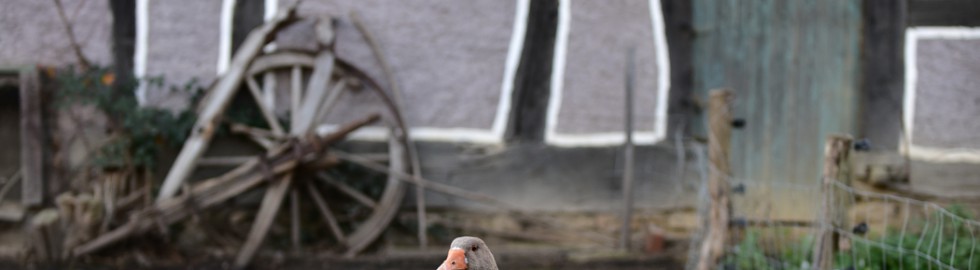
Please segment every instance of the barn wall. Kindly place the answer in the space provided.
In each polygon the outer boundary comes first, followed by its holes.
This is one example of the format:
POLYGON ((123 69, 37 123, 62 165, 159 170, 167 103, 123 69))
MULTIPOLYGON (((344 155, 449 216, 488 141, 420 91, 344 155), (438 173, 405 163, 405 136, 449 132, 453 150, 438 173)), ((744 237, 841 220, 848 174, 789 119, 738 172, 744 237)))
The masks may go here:
MULTIPOLYGON (((0 62, 0 66, 9 67, 20 67, 37 65, 60 66, 77 63, 64 26, 58 15, 54 2, 50 1, 18 0, 11 0, 0 3, 0 62)), ((110 64, 112 60, 111 45, 112 17, 106 1, 64 0, 63 3, 66 15, 74 28, 74 33, 84 54, 94 63, 104 65, 110 64)))

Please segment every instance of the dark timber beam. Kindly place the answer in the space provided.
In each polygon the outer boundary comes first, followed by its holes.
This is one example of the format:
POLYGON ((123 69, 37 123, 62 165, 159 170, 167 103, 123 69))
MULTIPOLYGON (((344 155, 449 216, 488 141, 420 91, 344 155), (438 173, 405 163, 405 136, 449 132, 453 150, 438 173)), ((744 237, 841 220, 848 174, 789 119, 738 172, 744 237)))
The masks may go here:
MULTIPOLYGON (((908 26, 980 26, 980 1, 972 0, 908 0, 908 26)), ((902 3, 890 3, 893 2, 904 2, 902 1, 870 1, 877 5, 881 4, 890 5, 899 5, 902 3), (879 2, 888 2, 886 3, 877 3, 879 2)))
POLYGON ((506 137, 508 141, 543 141, 547 109, 550 95, 553 52, 558 21, 558 0, 531 0, 530 4, 522 55, 514 82, 512 100, 512 108, 510 112, 506 137))
POLYGON ((112 38, 113 58, 115 69, 115 73, 123 82, 133 77, 133 73, 136 27, 136 1, 132 0, 109 0, 110 9, 113 17, 112 30, 112 38))
POLYGON ((905 23, 907 11, 905 1, 879 1, 865 0, 863 4, 863 41, 861 50, 862 72, 860 95, 862 101, 859 114, 859 136, 867 138, 874 143, 875 150, 896 150, 899 143, 902 119, 904 88, 904 43, 905 23))

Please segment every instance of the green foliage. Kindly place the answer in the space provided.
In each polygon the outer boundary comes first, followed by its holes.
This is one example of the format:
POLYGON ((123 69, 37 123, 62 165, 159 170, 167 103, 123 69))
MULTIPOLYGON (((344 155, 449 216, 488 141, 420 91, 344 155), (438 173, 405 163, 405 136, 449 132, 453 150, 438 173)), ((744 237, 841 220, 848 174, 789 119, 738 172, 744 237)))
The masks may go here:
MULTIPOLYGON (((766 245, 761 243, 760 236, 762 230, 756 229, 747 229, 741 242, 737 244, 731 255, 726 257, 724 265, 738 269, 805 269, 809 262, 809 257, 811 253, 813 240, 812 236, 808 236, 796 241, 788 241, 789 244, 777 251, 767 250, 763 249, 766 245)), ((773 229, 772 233, 777 234, 779 239, 792 239, 790 231, 783 229, 773 229)))
MULTIPOLYGON (((949 265, 956 269, 980 269, 980 245, 975 238, 980 232, 973 232, 976 228, 962 221, 974 218, 963 207, 955 205, 944 209, 958 218, 936 211, 927 220, 910 220, 905 234, 898 228, 891 228, 884 236, 866 239, 859 236, 851 238, 852 248, 835 254, 835 269, 852 269, 861 270, 884 269, 941 269, 940 265, 949 265), (933 261, 927 258, 936 258, 939 262, 933 261)), ((766 250, 767 244, 761 244, 762 229, 748 229, 742 239, 725 259, 724 263, 728 268, 741 269, 808 269, 813 243, 813 236, 808 236, 774 250, 766 250)), ((781 239, 792 239, 778 230, 773 233, 782 233, 781 239)))
MULTIPOLYGON (((165 147, 174 147, 182 144, 196 121, 196 117, 192 111, 188 110, 177 112, 154 108, 140 107, 134 94, 139 82, 133 80, 118 81, 108 68, 93 67, 84 71, 69 68, 58 71, 55 77, 58 89, 55 94, 56 104, 60 109, 67 109, 74 105, 87 105, 95 107, 107 117, 112 138, 98 149, 93 161, 95 165, 102 168, 121 167, 154 167, 160 151, 165 147)), ((181 87, 171 87, 172 91, 189 92, 195 101, 200 95, 200 89, 193 87, 196 83, 192 80, 181 87)), ((165 81, 161 78, 152 78, 144 81, 150 86, 162 87, 165 81)))
MULTIPOLYGON (((838 267, 852 266, 856 269, 926 269, 935 268, 939 269, 938 265, 949 265, 956 269, 973 269, 980 268, 980 250, 974 249, 977 245, 974 229, 960 219, 954 218, 936 211, 926 220, 918 220, 913 222, 915 227, 922 227, 917 233, 910 233, 902 234, 900 230, 890 230, 884 237, 864 241, 860 238, 855 239, 852 252, 840 253, 836 255, 836 263, 838 267), (937 259, 939 263, 928 259, 929 257, 937 259), (971 261, 971 254, 976 256, 971 261)), ((955 205, 946 209, 949 213, 964 220, 971 220, 972 216, 961 206, 955 205)))

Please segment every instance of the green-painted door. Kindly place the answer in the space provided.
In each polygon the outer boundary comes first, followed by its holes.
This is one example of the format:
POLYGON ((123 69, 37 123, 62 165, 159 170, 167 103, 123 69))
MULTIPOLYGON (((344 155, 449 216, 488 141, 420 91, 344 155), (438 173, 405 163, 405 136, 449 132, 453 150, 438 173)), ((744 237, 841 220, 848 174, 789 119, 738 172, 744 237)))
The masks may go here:
MULTIPOLYGON (((700 98, 705 98, 709 89, 725 87, 734 89, 737 96, 734 114, 747 120, 747 127, 733 133, 731 158, 733 173, 737 181, 764 183, 808 184, 815 183, 820 175, 823 139, 831 133, 851 133, 855 130, 860 67, 861 0, 804 1, 800 0, 695 0, 693 8, 694 46, 694 87, 700 98)), ((773 185, 771 193, 778 193, 779 187, 773 185)))

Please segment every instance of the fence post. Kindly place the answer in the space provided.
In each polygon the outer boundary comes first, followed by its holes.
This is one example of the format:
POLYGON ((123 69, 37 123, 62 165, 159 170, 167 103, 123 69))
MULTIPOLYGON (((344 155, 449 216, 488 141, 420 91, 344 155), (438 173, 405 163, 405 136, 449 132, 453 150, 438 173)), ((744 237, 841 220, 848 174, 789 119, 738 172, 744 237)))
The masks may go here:
POLYGON ((730 103, 733 97, 732 91, 727 89, 717 89, 711 91, 708 103, 708 140, 710 168, 709 172, 708 189, 711 201, 706 224, 701 225, 708 229, 700 249, 700 256, 696 269, 703 270, 713 269, 724 253, 725 242, 728 237, 728 229, 730 217, 729 180, 730 175, 729 154, 732 116, 731 118, 730 103))
POLYGON ((833 228, 842 226, 845 222, 846 213, 845 209, 838 209, 834 207, 835 202, 840 202, 841 198, 834 190, 834 181, 840 181, 846 185, 849 185, 847 177, 847 161, 852 140, 849 136, 839 135, 832 135, 827 138, 825 145, 822 184, 822 203, 817 221, 819 225, 816 246, 813 251, 812 259, 816 269, 833 269, 833 254, 837 250, 840 236, 833 228))

